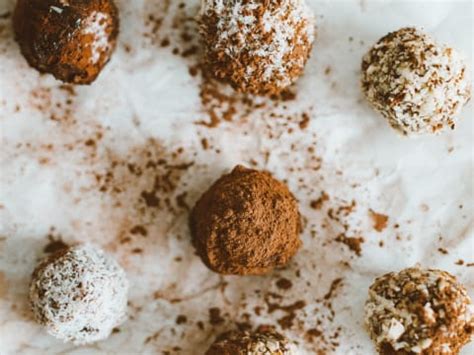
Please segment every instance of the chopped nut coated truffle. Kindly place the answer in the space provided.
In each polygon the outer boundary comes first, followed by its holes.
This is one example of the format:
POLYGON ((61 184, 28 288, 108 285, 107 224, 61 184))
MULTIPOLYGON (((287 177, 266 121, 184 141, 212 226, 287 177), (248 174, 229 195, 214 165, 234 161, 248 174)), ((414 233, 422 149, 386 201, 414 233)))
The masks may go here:
POLYGON ((108 338, 113 328, 121 324, 125 319, 127 304, 127 298, 128 282, 124 272, 115 260, 104 254, 101 250, 87 244, 74 246, 60 250, 41 261, 34 271, 30 288, 30 300, 33 312, 37 321, 44 326, 50 334, 66 342, 71 342, 77 345, 90 343, 108 338))
POLYGON ((314 37, 314 18, 312 12, 307 6, 304 0, 273 0, 269 1, 251 0, 232 0, 228 1, 214 0, 203 0, 199 22, 205 46, 205 56, 211 72, 218 78, 228 82, 237 90, 242 92, 265 95, 277 94, 292 84, 302 73, 307 60, 310 54, 314 37))
POLYGON ((74 84, 90 84, 95 80, 110 58, 115 47, 119 28, 118 12, 113 0, 18 0, 13 19, 16 38, 23 54, 30 65, 39 71, 52 74, 61 81, 74 84))
POLYGON ((255 333, 243 332, 228 332, 219 336, 206 353, 206 355, 297 355, 293 345, 283 336, 274 332, 259 332, 255 333))
POLYGON ((204 193, 191 212, 190 223, 193 243, 205 264, 211 269, 218 273, 243 275, 252 274, 264 274, 276 267, 285 266, 299 248, 301 243, 299 238, 300 228, 300 220, 297 202, 285 184, 276 180, 268 173, 237 166, 231 173, 223 176, 212 185, 208 191, 204 193))
POLYGON ((406 135, 437 132, 447 128, 453 129, 455 125, 455 119, 465 104, 469 101, 471 94, 471 84, 466 65, 458 52, 449 47, 437 44, 430 36, 414 28, 402 28, 383 37, 374 46, 363 58, 362 67, 362 84, 363 90, 370 104, 388 120, 391 126, 406 135))
POLYGON ((425 355, 446 354, 458 354, 463 345, 469 342, 473 332, 474 320, 474 309, 470 299, 464 287, 457 282, 455 277, 446 272, 437 270, 414 268, 409 268, 397 273, 390 273, 377 278, 369 290, 369 297, 366 303, 366 324, 370 335, 376 344, 379 353, 383 355, 400 354, 421 354, 425 355))

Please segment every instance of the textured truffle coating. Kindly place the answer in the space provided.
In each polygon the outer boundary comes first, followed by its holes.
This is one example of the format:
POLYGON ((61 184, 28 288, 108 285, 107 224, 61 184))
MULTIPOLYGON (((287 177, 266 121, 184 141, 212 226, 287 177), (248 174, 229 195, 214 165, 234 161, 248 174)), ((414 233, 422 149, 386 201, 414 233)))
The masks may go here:
POLYGON ((63 82, 78 84, 90 84, 95 80, 110 58, 115 47, 119 28, 118 12, 113 0, 18 0, 13 18, 15 34, 23 54, 30 65, 41 72, 50 73, 63 82))
POLYGON ((58 251, 40 262, 33 273, 30 289, 30 300, 33 312, 37 321, 44 326, 50 334, 66 342, 72 342, 77 345, 90 343, 107 338, 110 334, 113 328, 121 324, 125 319, 126 314, 128 282, 124 272, 117 262, 92 245, 85 244, 71 247, 58 251))
POLYGON ((201 32, 205 47, 205 58, 213 74, 218 78, 228 82, 238 91, 255 94, 270 95, 279 93, 293 83, 302 73, 307 60, 310 54, 314 37, 314 18, 312 12, 307 6, 304 0, 232 0, 228 1, 216 0, 203 0, 199 19, 201 32))
POLYGON ((395 32, 390 33, 378 41, 363 58, 362 67, 362 86, 364 93, 371 105, 385 117, 394 128, 406 135, 437 132, 447 128, 453 129, 455 125, 455 117, 469 100, 471 95, 471 82, 467 67, 460 55, 452 48, 438 44, 429 36, 416 28, 403 28, 395 32))
POLYGON ((276 267, 284 266, 297 251, 301 243, 299 238, 300 228, 300 220, 297 202, 285 184, 276 180, 268 173, 236 166, 231 173, 223 176, 212 185, 208 191, 203 194, 191 212, 190 223, 193 243, 202 259, 207 266, 218 273, 243 275, 252 274, 264 274, 276 267))
POLYGON ((290 342, 283 336, 275 332, 258 332, 254 333, 233 331, 224 333, 217 338, 206 353, 206 355, 297 355, 296 351, 290 342))
POLYGON ((421 354, 425 355, 446 354, 458 354, 463 345, 470 341, 474 324, 474 310, 465 288, 456 281, 455 277, 446 272, 438 270, 414 268, 409 268, 397 273, 390 273, 377 278, 369 290, 369 297, 366 303, 366 324, 370 335, 376 344, 379 353, 384 355, 397 354, 421 354))

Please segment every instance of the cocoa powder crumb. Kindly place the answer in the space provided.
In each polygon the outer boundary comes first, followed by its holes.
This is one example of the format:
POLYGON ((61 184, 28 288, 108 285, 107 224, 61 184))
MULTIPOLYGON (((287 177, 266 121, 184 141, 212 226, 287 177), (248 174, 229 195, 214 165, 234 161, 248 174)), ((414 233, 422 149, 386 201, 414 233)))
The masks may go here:
POLYGON ((388 216, 380 213, 378 213, 372 210, 369 210, 369 212, 373 222, 373 227, 377 232, 381 232, 387 227, 389 218, 388 216))
POLYGON ((201 141, 202 148, 205 150, 207 150, 209 148, 209 144, 207 139, 205 138, 204 137, 201 141))
POLYGON ((146 228, 142 226, 138 225, 136 226, 134 226, 130 231, 131 234, 140 235, 146 237, 148 234, 148 232, 146 228))
POLYGON ((70 246, 64 242, 61 238, 60 236, 52 235, 54 234, 50 234, 46 237, 49 239, 49 243, 45 246, 43 250, 44 252, 49 254, 58 252, 58 251, 67 249, 70 246))
POLYGON ((289 280, 285 278, 280 278, 276 283, 277 287, 283 290, 287 290, 291 288, 292 286, 292 282, 289 280))
POLYGON ((307 113, 303 113, 302 115, 302 119, 299 124, 300 129, 302 130, 306 129, 309 125, 310 121, 310 118, 308 114, 307 113))
POLYGON ((340 242, 344 244, 352 251, 358 256, 362 256, 362 245, 365 241, 363 237, 348 237, 342 234, 336 238, 336 242, 340 242))
POLYGON ((209 309, 209 323, 212 325, 219 325, 225 322, 224 318, 221 315, 221 311, 220 309, 216 307, 213 307, 209 309))
POLYGON ((343 279, 341 278, 336 278, 338 279, 333 280, 330 286, 330 288, 326 295, 324 297, 325 300, 327 300, 331 299, 334 295, 338 288, 342 286, 343 279))
POLYGON ((326 192, 322 191, 321 195, 317 200, 313 200, 310 202, 310 206, 312 209, 319 210, 323 206, 324 202, 328 201, 329 200, 329 196, 326 192))
POLYGON ((176 319, 176 324, 180 325, 183 324, 187 323, 187 317, 184 315, 178 315, 178 317, 176 319))

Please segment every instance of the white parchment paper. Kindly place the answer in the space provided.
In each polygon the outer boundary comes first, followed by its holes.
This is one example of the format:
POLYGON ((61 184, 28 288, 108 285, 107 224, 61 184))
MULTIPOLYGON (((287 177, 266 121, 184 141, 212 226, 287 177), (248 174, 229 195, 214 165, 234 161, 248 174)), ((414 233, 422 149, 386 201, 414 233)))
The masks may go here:
MULTIPOLYGON (((274 325, 309 354, 376 354, 363 326, 363 306, 370 283, 377 275, 417 264, 444 269, 456 275, 474 296, 473 206, 473 121, 472 102, 465 108, 456 130, 439 135, 408 139, 397 135, 380 116, 369 108, 359 89, 359 70, 361 57, 380 36, 406 25, 417 25, 463 52, 472 66, 473 12, 471 1, 430 1, 308 0, 318 17, 318 37, 304 76, 296 85, 296 99, 285 103, 272 103, 211 129, 195 122, 210 120, 198 94, 202 77, 190 75, 189 67, 195 65, 199 58, 172 54, 174 49, 181 53, 189 44, 180 36, 183 19, 197 11, 198 1, 185 1, 184 9, 178 1, 149 0, 117 1, 121 15, 121 33, 117 52, 98 80, 92 86, 71 88, 29 68, 14 41, 10 25, 13 0, 0 0, 0 354, 53 354, 137 353, 202 354, 218 333, 244 323, 274 325), (188 209, 211 182, 238 163, 266 168, 288 184, 300 202, 304 222, 303 247, 289 266, 264 277, 220 277, 204 267, 191 246, 187 224, 188 209), (62 238, 65 242, 92 241, 116 257, 126 270, 131 283, 129 320, 105 341, 87 347, 73 347, 55 340, 33 321, 27 298, 29 277, 49 240, 62 238), (363 238, 359 256, 340 240, 346 238, 363 238), (152 208, 143 203, 143 193, 152 191, 161 202, 152 208), (388 216, 387 226, 378 232, 374 225, 373 213, 388 216), (282 277, 291 281, 292 287, 284 291, 276 285, 282 277), (323 192, 330 197, 316 208, 310 208, 323 192), (310 115, 308 127, 300 127, 302 112, 310 115), (165 37, 171 45, 162 45, 165 37)), ((472 344, 464 349, 464 354, 474 353, 472 344)))

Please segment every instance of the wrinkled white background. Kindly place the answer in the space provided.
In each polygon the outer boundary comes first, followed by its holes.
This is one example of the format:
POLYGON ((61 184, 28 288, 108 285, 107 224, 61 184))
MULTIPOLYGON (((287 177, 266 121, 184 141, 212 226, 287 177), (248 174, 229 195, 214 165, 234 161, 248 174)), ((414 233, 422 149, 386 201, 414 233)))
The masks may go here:
MULTIPOLYGON (((55 353, 83 354, 102 353, 159 353, 179 345, 182 354, 202 354, 217 333, 233 327, 233 321, 242 321, 243 312, 252 313, 252 324, 274 324, 283 314, 276 313, 253 316, 252 305, 266 306, 256 289, 279 292, 274 283, 281 275, 292 280, 294 287, 285 293, 285 305, 304 298, 308 305, 297 315, 302 324, 284 332, 310 354, 316 348, 304 340, 304 329, 314 328, 319 312, 312 304, 327 292, 336 276, 345 279, 335 301, 336 321, 322 324, 327 333, 342 325, 337 354, 370 354, 375 352, 362 326, 364 300, 371 281, 379 274, 416 264, 445 269, 457 275, 474 297, 474 269, 454 264, 459 259, 474 263, 473 230, 473 139, 472 102, 465 108, 456 130, 439 135, 409 139, 399 136, 364 102, 358 86, 360 59, 373 42, 390 31, 406 25, 421 25, 438 39, 463 51, 472 67, 473 15, 471 1, 315 1, 308 1, 318 16, 318 39, 303 78, 297 84, 298 97, 284 112, 312 111, 309 128, 288 134, 280 122, 261 112, 238 122, 224 123, 212 130, 194 124, 204 117, 197 92, 199 80, 188 75, 188 61, 171 54, 171 48, 162 48, 143 40, 145 18, 154 9, 159 9, 163 0, 120 0, 121 22, 120 43, 111 62, 93 86, 77 88, 73 106, 76 122, 54 121, 34 106, 42 102, 31 93, 49 87, 54 102, 63 100, 64 92, 52 77, 39 75, 22 59, 8 24, 10 19, 0 19, 0 25, 8 25, 0 33, 0 335, 0 354, 55 353), (145 148, 151 136, 171 148, 185 147, 185 160, 196 162, 182 177, 190 206, 213 180, 236 164, 256 160, 259 166, 286 180, 300 203, 306 226, 302 238, 305 245, 288 268, 265 277, 218 277, 202 265, 189 243, 185 211, 174 215, 161 210, 148 225, 149 236, 138 243, 145 251, 141 254, 131 254, 129 246, 115 243, 124 220, 134 220, 134 206, 128 204, 149 182, 144 178, 124 181, 127 187, 118 208, 113 198, 93 188, 91 173, 106 166, 108 153, 126 157, 132 146, 145 148), (28 278, 45 245, 51 226, 67 241, 92 241, 104 247, 122 263, 130 278, 131 319, 107 341, 78 349, 53 339, 34 323, 27 305, 28 278), (337 226, 323 229, 327 210, 311 211, 309 201, 317 198, 324 189, 330 196, 329 207, 357 201, 356 211, 345 221, 365 239, 360 259, 340 243, 334 243, 337 226), (94 159, 88 159, 89 151, 81 142, 92 135, 99 125, 106 131, 94 159), (369 208, 389 216, 389 226, 381 233, 374 232, 368 213, 369 208), (220 307, 227 320, 215 328, 207 323, 208 307, 220 307), (314 173, 307 152, 311 145, 322 160, 321 169, 314 173), (200 138, 206 137, 221 153, 200 149, 200 138), (175 328, 175 318, 182 313, 188 317, 188 324, 175 328), (218 289, 224 279, 229 284, 223 293, 218 289), (195 327, 198 320, 205 322, 204 331, 195 327), (56 147, 52 152, 44 148, 49 142, 56 147), (268 126, 278 137, 268 138, 268 126), (301 271, 301 278, 294 277, 296 268, 301 271), (448 249, 448 254, 439 253, 438 248, 448 249), (175 298, 185 299, 179 303, 169 301, 175 298), (323 74, 330 65, 331 75, 323 74), (133 47, 128 54, 125 45, 133 47)), ((13 0, 0 0, 0 14, 13 10, 13 0)), ((473 345, 464 348, 464 354, 474 353, 473 345)), ((187 8, 196 8, 197 1, 187 1, 187 8)), ((56 111, 52 103, 46 110, 56 111)))

